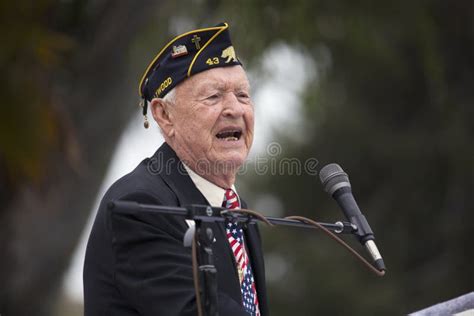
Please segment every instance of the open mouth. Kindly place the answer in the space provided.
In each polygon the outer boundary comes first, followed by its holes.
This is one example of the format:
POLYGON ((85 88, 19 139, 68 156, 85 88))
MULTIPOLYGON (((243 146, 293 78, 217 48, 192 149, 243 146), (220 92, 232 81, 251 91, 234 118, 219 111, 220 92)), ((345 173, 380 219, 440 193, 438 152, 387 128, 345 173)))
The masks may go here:
POLYGON ((216 137, 223 140, 230 141, 239 141, 242 135, 242 130, 238 129, 230 129, 228 130, 224 130, 216 134, 216 137))

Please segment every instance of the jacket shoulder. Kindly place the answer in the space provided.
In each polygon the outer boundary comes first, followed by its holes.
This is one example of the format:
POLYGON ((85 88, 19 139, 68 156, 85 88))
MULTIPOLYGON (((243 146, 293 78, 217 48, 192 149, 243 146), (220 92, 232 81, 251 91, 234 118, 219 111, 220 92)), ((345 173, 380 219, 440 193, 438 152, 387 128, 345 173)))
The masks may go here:
POLYGON ((119 179, 112 184, 105 194, 102 200, 102 204, 111 200, 127 200, 145 203, 158 203, 164 205, 177 205, 178 201, 176 195, 166 183, 160 175, 160 174, 150 167, 152 159, 146 158, 132 171, 119 179))

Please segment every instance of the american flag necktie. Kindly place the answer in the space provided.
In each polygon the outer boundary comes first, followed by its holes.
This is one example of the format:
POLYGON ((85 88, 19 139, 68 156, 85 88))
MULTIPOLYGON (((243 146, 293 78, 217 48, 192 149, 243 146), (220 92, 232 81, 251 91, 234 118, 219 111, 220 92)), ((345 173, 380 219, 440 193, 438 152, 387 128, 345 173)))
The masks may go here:
MULTIPOLYGON (((242 227, 234 222, 228 222, 226 225, 226 232, 228 240, 233 252, 237 266, 242 295, 243 305, 246 311, 253 316, 260 316, 259 307, 255 283, 250 263, 244 244, 242 227)), ((231 189, 226 189, 224 199, 222 206, 228 209, 233 209, 240 208, 240 204, 239 199, 235 192, 231 189)))

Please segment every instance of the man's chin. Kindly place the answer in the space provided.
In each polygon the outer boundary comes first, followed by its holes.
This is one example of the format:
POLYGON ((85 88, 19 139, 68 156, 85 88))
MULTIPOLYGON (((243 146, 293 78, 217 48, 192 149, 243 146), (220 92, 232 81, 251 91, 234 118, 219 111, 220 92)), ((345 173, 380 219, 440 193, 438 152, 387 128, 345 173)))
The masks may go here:
POLYGON ((226 174, 233 173, 237 173, 240 167, 244 164, 247 157, 247 153, 237 152, 230 152, 219 156, 215 161, 214 164, 217 170, 226 174))

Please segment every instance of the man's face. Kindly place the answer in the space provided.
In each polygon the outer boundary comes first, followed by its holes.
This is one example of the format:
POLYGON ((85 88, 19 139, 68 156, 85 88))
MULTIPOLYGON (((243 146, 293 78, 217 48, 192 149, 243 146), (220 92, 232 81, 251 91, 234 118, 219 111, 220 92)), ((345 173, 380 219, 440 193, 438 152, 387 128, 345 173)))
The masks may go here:
POLYGON ((195 171, 204 176, 210 172, 214 174, 222 172, 218 166, 228 168, 235 168, 235 172, 244 163, 253 142, 254 113, 253 104, 250 98, 249 83, 242 66, 232 66, 212 69, 197 74, 187 79, 176 87, 176 103, 168 108, 174 131, 172 142, 181 159, 187 161, 189 165, 195 166, 195 171))

